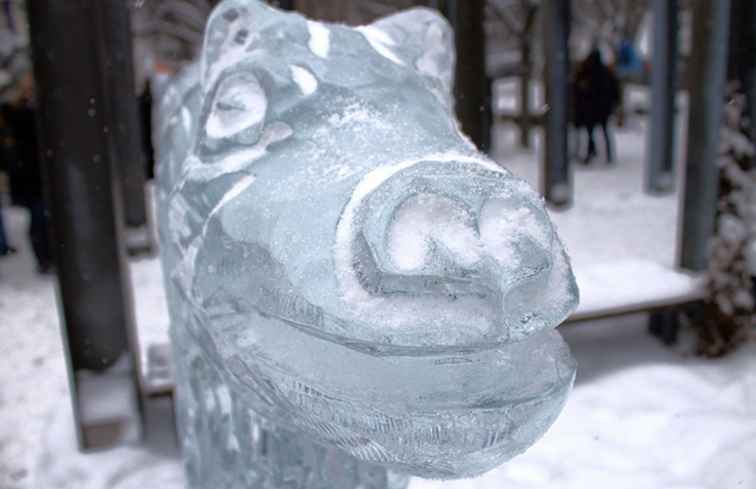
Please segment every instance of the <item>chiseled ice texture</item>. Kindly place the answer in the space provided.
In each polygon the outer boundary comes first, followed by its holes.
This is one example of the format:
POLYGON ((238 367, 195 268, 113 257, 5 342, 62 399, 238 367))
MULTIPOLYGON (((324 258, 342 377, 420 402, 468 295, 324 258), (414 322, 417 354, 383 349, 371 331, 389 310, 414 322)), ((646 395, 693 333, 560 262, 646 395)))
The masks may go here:
POLYGON ((453 38, 450 27, 437 13, 426 9, 410 10, 359 28, 310 21, 297 14, 280 12, 255 0, 224 0, 209 19, 201 61, 185 70, 164 93, 158 115, 160 228, 177 364, 179 422, 191 488, 403 488, 408 474, 440 479, 477 475, 522 452, 547 430, 558 414, 574 379, 575 364, 555 327, 576 307, 577 290, 568 259, 536 192, 484 156, 460 133, 452 108, 453 38))

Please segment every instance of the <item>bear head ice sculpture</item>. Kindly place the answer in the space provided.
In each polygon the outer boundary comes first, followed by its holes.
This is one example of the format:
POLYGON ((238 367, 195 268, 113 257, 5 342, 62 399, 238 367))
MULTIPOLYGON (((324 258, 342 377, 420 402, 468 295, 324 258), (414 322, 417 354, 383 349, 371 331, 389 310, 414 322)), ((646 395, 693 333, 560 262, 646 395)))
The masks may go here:
MULTIPOLYGON (((160 229, 177 364, 179 422, 192 487, 247 487, 265 480, 261 487, 340 487, 334 476, 311 475, 338 458, 341 472, 376 466, 427 477, 450 478, 480 474, 526 449, 547 429, 559 413, 574 378, 575 364, 555 328, 577 304, 577 289, 565 252, 535 191, 477 151, 457 127, 451 95, 454 61, 453 34, 447 23, 434 11, 416 8, 358 28, 320 23, 273 9, 256 0, 224 0, 209 18, 200 62, 186 69, 166 91, 158 114, 160 229)), ((366 483, 364 473, 340 486, 387 487, 388 482, 366 483)))

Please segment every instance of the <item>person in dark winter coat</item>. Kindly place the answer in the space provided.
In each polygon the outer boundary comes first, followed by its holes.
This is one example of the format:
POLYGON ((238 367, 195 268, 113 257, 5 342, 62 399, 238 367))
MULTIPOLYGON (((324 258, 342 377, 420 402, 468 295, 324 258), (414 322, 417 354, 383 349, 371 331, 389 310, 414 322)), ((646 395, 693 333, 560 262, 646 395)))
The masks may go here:
POLYGON ((583 160, 587 165, 597 154, 594 136, 595 127, 600 127, 604 136, 607 162, 612 162, 613 154, 608 122, 610 117, 617 107, 620 99, 618 79, 610 68, 604 64, 599 49, 594 49, 578 68, 573 85, 574 111, 573 117, 575 127, 579 129, 586 129, 588 137, 588 145, 587 152, 583 160))
POLYGON ((15 249, 9 244, 3 221, 2 209, 0 207, 0 257, 6 256, 15 252, 15 249))
MULTIPOLYGON (((1 202, 0 204, 0 257, 6 256, 12 254, 16 251, 9 243, 4 223, 1 202)), ((6 171, 6 168, 8 159, 3 149, 3 142, 7 136, 7 128, 3 126, 2 119, 0 116, 0 171, 6 171)))
POLYGON ((6 154, 8 158, 8 174, 10 182, 12 204, 27 208, 30 213, 29 236, 40 273, 48 273, 51 269, 52 263, 48 233, 47 216, 43 193, 43 185, 37 144, 35 110, 33 106, 33 80, 28 75, 20 83, 19 95, 13 103, 3 105, 1 112, 3 120, 11 136, 4 142, 6 154))

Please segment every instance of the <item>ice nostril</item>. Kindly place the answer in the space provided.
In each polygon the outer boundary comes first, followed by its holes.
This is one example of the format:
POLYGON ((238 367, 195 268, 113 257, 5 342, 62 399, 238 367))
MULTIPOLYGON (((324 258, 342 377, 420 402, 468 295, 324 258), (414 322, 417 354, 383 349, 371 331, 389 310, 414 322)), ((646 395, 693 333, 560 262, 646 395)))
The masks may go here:
POLYGON ((481 245, 474 221, 474 217, 463 205, 449 198, 432 194, 419 194, 403 203, 396 212, 388 233, 388 244, 389 255, 393 264, 398 270, 408 272, 432 269, 436 263, 447 261, 455 262, 464 267, 471 267, 481 259, 481 245))
POLYGON ((481 210, 480 223, 480 234, 486 250, 506 270, 515 270, 527 262, 533 263, 542 261, 537 257, 547 255, 550 250, 553 237, 553 232, 544 212, 528 204, 524 204, 513 199, 494 198, 487 201, 481 210))

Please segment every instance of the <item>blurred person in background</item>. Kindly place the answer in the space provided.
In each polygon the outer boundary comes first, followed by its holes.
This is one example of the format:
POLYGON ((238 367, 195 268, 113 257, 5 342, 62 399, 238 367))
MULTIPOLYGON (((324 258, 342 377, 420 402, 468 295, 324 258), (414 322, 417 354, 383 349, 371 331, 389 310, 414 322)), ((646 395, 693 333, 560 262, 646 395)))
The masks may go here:
POLYGON ((643 60, 637 51, 632 41, 628 39, 623 39, 617 47, 615 54, 615 62, 614 66, 615 72, 619 80, 618 93, 618 105, 616 113, 616 122, 619 127, 623 127, 625 121, 624 86, 628 81, 643 82, 645 75, 645 68, 643 60))
POLYGON ((2 208, 0 205, 0 257, 3 257, 12 254, 16 251, 13 247, 9 245, 7 237, 5 230, 2 212, 2 208))
POLYGON ((638 54, 636 49, 632 42, 627 39, 623 39, 617 47, 616 58, 616 65, 617 75, 623 78, 641 79, 644 71, 643 61, 638 54))
POLYGON ((10 135, 4 143, 8 160, 7 162, 12 204, 27 208, 30 214, 29 236, 39 273, 46 274, 51 272, 52 266, 48 230, 46 207, 44 202, 42 176, 38 152, 34 100, 34 84, 31 73, 27 73, 19 80, 17 93, 10 103, 2 105, 0 113, 10 135))
MULTIPOLYGON (((9 152, 5 150, 6 146, 6 142, 9 142, 10 135, 1 116, 0 119, 0 172, 7 172, 7 163, 9 160, 9 152)), ((9 242, 4 223, 2 209, 2 203, 0 200, 0 257, 7 256, 13 254, 17 251, 9 242)))
POLYGON ((582 160, 585 165, 589 164, 597 155, 594 131, 596 127, 600 127, 604 137, 607 164, 614 161, 609 123, 609 119, 619 104, 620 99, 618 79, 611 69, 603 62, 600 50, 595 46, 586 58, 578 67, 573 87, 575 125, 578 129, 585 128, 587 132, 588 144, 586 155, 582 160))

